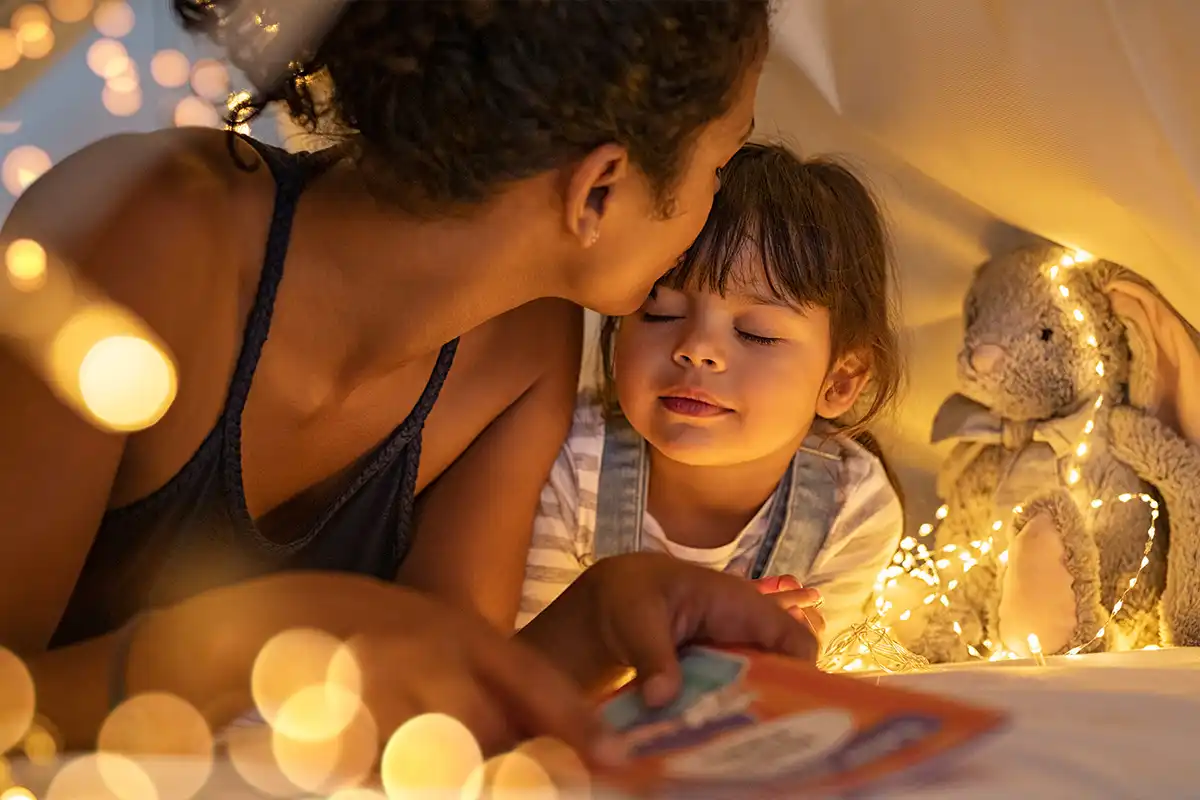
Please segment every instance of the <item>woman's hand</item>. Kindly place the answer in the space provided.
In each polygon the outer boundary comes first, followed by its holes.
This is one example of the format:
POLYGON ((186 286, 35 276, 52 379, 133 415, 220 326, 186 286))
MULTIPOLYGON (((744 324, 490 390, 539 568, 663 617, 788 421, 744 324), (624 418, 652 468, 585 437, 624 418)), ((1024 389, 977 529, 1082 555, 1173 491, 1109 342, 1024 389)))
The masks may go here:
POLYGON ((827 624, 819 610, 824 600, 817 589, 803 587, 797 579, 789 575, 763 578, 751 581, 760 593, 770 596, 798 620, 807 624, 819 638, 823 634, 827 624))
POLYGON ((676 649, 690 642, 755 648, 815 661, 818 648, 814 633, 744 579, 688 564, 661 554, 639 553, 608 558, 591 567, 518 635, 558 665, 587 690, 599 690, 630 667, 637 671, 646 703, 656 706, 669 702, 679 692, 681 681, 676 649))

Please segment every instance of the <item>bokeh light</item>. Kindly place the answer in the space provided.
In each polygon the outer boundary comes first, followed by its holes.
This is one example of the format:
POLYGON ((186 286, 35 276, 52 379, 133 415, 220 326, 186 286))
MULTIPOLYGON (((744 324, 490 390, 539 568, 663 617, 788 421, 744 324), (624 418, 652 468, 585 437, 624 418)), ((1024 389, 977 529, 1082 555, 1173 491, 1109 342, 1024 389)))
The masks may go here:
POLYGON ((51 158, 41 149, 32 145, 25 145, 13 149, 6 157, 0 170, 0 177, 7 191, 14 196, 18 196, 52 167, 51 158))
POLYGON ((118 88, 110 83, 102 90, 102 101, 106 110, 113 115, 119 117, 127 117, 132 116, 138 112, 142 105, 142 94, 140 88, 135 85, 128 89, 118 88))
POLYGON ((20 44, 16 35, 13 31, 7 28, 0 28, 0 71, 6 70, 12 68, 19 62, 21 56, 20 49, 20 44))
MULTIPOLYGON (((324 793, 360 785, 371 772, 379 752, 379 732, 372 716, 361 704, 354 718, 333 736, 323 740, 299 739, 287 736, 278 725, 273 729, 271 746, 273 755, 282 774, 294 785, 309 792, 324 793)), ((281 712, 281 718, 289 713, 288 703, 281 712)))
MULTIPOLYGON (((460 722, 445 714, 432 713, 418 716, 407 721, 393 733, 384 749, 380 766, 380 776, 384 790, 390 800, 402 800, 435 792, 459 792, 473 776, 483 763, 480 747, 471 732, 460 722)), ((462 800, 470 800, 465 793, 462 800)))
POLYGON ((222 125, 221 117, 213 106, 201 98, 194 96, 190 96, 182 99, 176 106, 174 112, 174 124, 178 127, 186 127, 190 126, 218 128, 222 125))
POLYGON ((573 749, 561 741, 546 737, 541 737, 527 741, 518 747, 517 751, 535 760, 562 794, 568 796, 574 800, 586 800, 590 795, 590 773, 580 757, 573 749))
POLYGON ((557 800, 559 793, 547 772, 533 757, 518 751, 501 755, 489 760, 474 771, 462 790, 463 797, 485 797, 489 800, 557 800))
POLYGON ((35 3, 29 3, 18 8, 12 13, 9 24, 16 33, 18 39, 23 43, 38 41, 50 33, 52 21, 48 12, 42 5, 35 3))
POLYGON ((298 740, 322 741, 338 735, 354 718, 360 708, 361 672, 350 650, 335 637, 314 629, 295 629, 278 634, 264 645, 256 659, 251 675, 251 688, 255 706, 264 720, 285 735, 298 740))
POLYGON ((156 423, 174 400, 177 384, 174 363, 142 322, 123 307, 93 301, 74 313, 58 329, 45 354, 52 384, 103 429, 124 432, 140 430, 156 423))
POLYGON ((54 726, 44 717, 37 714, 21 746, 27 759, 33 764, 39 766, 47 766, 53 764, 56 760, 60 751, 59 743, 61 738, 54 726))
POLYGON ((190 79, 192 88, 196 95, 213 103, 223 102, 230 92, 230 78, 228 70, 224 64, 214 59, 200 59, 194 65, 190 79))
POLYGON ((122 43, 113 39, 103 38, 95 41, 88 49, 86 56, 87 65, 97 76, 107 79, 124 73, 132 69, 131 63, 125 47, 122 43))
POLYGON ((116 335, 99 339, 85 354, 78 371, 80 393, 89 410, 112 430, 125 431, 140 430, 157 422, 166 411, 175 396, 175 377, 172 363, 162 350, 144 338, 128 335, 116 335))
POLYGON ((9 283, 18 290, 24 292, 35 291, 45 285, 47 274, 47 254, 39 243, 30 239, 18 239, 10 243, 5 251, 4 261, 9 283))
POLYGON ((29 730, 34 718, 36 703, 36 695, 33 681, 28 669, 18 656, 5 648, 0 647, 0 753, 6 752, 21 742, 29 730))
POLYGON ((133 761, 122 756, 103 753, 86 755, 72 760, 56 772, 47 789, 44 800, 158 800, 158 794, 150 777, 133 761))
POLYGON ((191 70, 190 61, 185 54, 177 50, 165 49, 157 52, 152 58, 150 64, 151 75, 157 84, 166 88, 177 88, 183 86, 188 82, 191 70))
POLYGON ((339 790, 330 795, 327 800, 387 800, 387 796, 376 790, 359 787, 354 787, 339 790))
POLYGON ((243 781, 258 792, 273 797, 295 797, 300 791, 280 769, 273 752, 273 731, 265 725, 233 727, 225 732, 225 747, 229 761, 243 781))
POLYGON ((135 24, 135 13, 129 4, 123 0, 102 0, 96 9, 93 19, 94 27, 104 36, 115 38, 120 38, 130 34, 135 24))
POLYGON ((36 796, 28 789, 22 786, 13 786, 0 793, 0 800, 37 800, 36 796))
MULTIPOLYGON (((144 693, 126 700, 107 717, 97 738, 97 749, 103 753, 123 755, 133 759, 159 790, 160 796, 168 796, 174 800, 187 800, 199 792, 209 778, 213 763, 213 736, 203 716, 185 700, 167 693, 144 693), (169 794, 161 790, 170 786, 169 794)), ((119 788, 120 775, 111 780, 106 764, 102 762, 99 768, 108 785, 116 794, 119 788)))
POLYGON ((22 39, 18 37, 21 55, 31 60, 38 60, 48 55, 53 50, 55 43, 55 37, 52 30, 46 29, 37 39, 29 40, 22 39))
POLYGON ((82 21, 91 13, 93 4, 91 0, 47 0, 46 6, 52 16, 59 21, 65 23, 74 23, 82 21))

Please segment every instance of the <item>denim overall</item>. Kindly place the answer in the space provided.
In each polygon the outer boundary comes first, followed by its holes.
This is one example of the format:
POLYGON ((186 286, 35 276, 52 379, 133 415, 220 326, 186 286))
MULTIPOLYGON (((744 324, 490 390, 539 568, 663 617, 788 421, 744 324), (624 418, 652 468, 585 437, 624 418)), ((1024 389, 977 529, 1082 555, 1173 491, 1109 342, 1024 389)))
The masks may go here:
MULTIPOLYGON (((839 508, 836 469, 831 463, 842 460, 825 437, 810 434, 794 457, 771 502, 767 533, 748 577, 752 579, 789 575, 803 583, 807 580, 814 561, 824 542, 839 508)), ((649 472, 645 441, 620 414, 607 420, 598 489, 595 552, 596 559, 640 551, 649 472)))

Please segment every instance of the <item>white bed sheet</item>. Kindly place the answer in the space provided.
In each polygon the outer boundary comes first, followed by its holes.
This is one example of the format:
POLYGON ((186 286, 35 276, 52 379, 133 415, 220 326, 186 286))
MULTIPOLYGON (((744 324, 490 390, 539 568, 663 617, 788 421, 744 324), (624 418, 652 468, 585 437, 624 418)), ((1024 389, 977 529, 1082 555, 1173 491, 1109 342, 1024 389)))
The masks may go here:
MULTIPOLYGON (((920 674, 860 677, 865 680, 949 696, 1009 710, 1013 717, 1007 728, 969 749, 865 794, 870 800, 895 800, 953 798, 1044 798, 1084 797, 1098 799, 1200 797, 1200 760, 1195 751, 1200 738, 1200 648, 1050 659, 1046 668, 1024 661, 954 666, 920 674)), ((228 763, 219 763, 199 799, 239 800, 262 797, 245 787, 228 763)), ((43 798, 51 773, 14 761, 14 776, 43 798)), ((168 786, 160 797, 173 797, 168 786)))
POLYGON ((953 666, 921 674, 885 676, 876 679, 882 684, 939 694, 1007 710, 1012 714, 1010 725, 976 747, 898 785, 882 787, 866 796, 880 800, 956 798, 1044 797, 1131 798, 1200 796, 1200 760, 1196 750, 1200 737, 1200 648, 1050 658, 1044 668, 1027 661, 953 666))

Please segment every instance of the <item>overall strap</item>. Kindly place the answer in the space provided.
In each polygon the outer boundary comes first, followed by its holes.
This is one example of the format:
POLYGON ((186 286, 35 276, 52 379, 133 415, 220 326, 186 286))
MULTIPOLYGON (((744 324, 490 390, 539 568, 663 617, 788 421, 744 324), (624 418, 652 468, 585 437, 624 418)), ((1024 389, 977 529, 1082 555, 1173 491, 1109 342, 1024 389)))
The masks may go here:
POLYGON ((808 578, 817 555, 823 546, 840 504, 837 478, 839 455, 820 448, 820 441, 810 441, 796 453, 772 504, 768 522, 768 531, 750 576, 754 579, 784 575, 790 575, 803 582, 808 578))
POLYGON ((598 487, 594 550, 595 557, 599 559, 640 550, 648 473, 645 442, 622 415, 617 414, 606 421, 604 441, 598 487))

